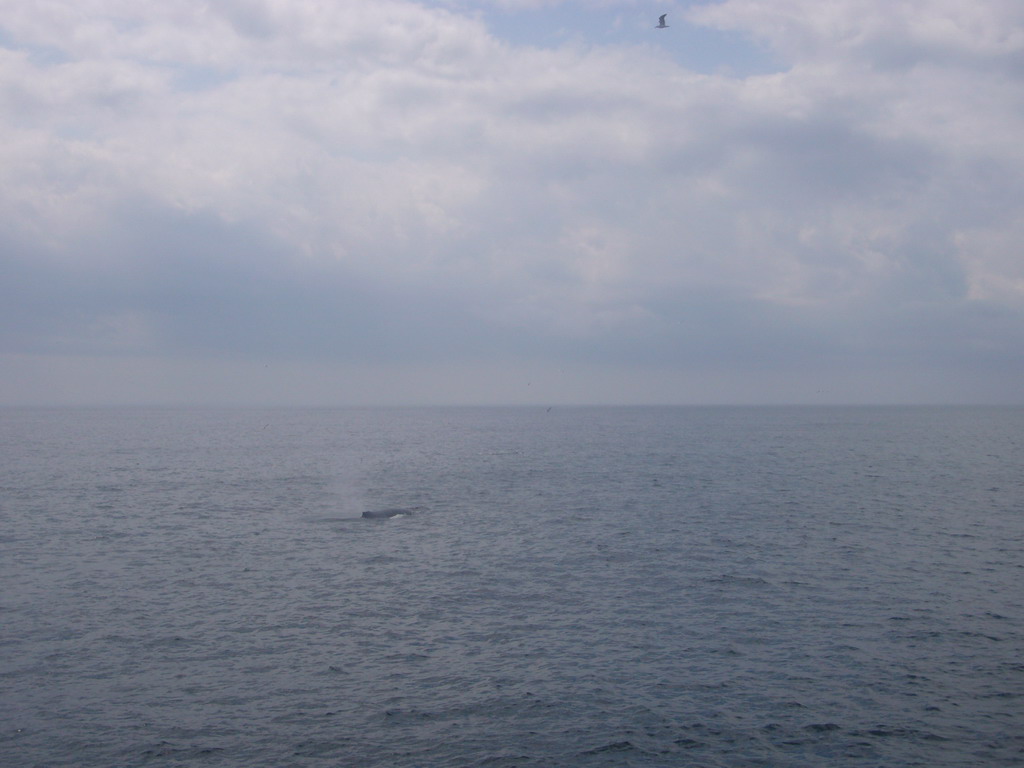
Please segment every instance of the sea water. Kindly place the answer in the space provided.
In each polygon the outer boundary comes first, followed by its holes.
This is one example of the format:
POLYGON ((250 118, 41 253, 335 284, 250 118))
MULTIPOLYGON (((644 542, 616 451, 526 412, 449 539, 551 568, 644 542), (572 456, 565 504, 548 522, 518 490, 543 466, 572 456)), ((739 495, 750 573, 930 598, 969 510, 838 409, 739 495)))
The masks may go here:
POLYGON ((0 410, 0 764, 7 766, 1008 766, 1024 763, 1024 409, 999 408, 553 408, 265 410, 141 409, 0 410), (361 512, 385 507, 414 510, 388 519, 362 519, 361 512))

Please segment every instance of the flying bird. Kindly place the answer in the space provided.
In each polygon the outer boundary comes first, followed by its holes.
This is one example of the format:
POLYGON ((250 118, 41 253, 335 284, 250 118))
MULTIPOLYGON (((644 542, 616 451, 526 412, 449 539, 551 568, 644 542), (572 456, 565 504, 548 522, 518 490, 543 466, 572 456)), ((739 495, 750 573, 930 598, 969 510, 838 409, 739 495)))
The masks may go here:
POLYGON ((659 24, 655 27, 659 29, 668 28, 669 25, 666 24, 665 21, 667 13, 659 16, 659 24))

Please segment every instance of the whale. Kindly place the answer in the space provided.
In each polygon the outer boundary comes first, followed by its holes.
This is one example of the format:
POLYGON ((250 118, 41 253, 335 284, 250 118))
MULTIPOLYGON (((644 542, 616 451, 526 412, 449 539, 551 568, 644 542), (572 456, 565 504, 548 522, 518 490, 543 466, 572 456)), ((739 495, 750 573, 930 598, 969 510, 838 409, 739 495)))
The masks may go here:
POLYGON ((401 516, 412 515, 415 509, 409 508, 389 508, 378 510, 370 510, 362 512, 362 518, 371 519, 386 519, 401 516))

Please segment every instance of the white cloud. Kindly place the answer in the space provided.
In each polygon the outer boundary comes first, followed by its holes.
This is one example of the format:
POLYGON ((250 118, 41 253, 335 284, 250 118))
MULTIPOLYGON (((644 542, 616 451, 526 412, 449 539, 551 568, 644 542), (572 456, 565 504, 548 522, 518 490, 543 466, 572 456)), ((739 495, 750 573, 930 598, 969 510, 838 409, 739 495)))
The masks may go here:
MULTIPOLYGON (((1024 312, 1024 287, 1018 254, 1024 186, 1023 113, 1024 9, 1011 1, 734 0, 697 7, 689 19, 761 38, 787 59, 784 71, 738 79, 687 72, 653 48, 572 45, 554 49, 517 47, 495 38, 459 5, 271 0, 260 2, 61 0, 32 4, 3 0, 0 58, 0 218, 12 271, 63 280, 69 265, 99 270, 120 292, 82 285, 78 300, 91 338, 106 333, 111 344, 160 350, 161 339, 190 337, 188 312, 154 300, 185 248, 202 250, 229 295, 240 278, 352 287, 384 307, 420 300, 420 331, 437 344, 456 320, 444 320, 431 338, 430 318, 449 310, 481 330, 475 345, 499 351, 512 335, 526 333, 538 351, 571 340, 597 344, 591 355, 620 356, 631 340, 654 356, 691 344, 677 334, 693 296, 729 297, 771 317, 772 307, 791 308, 839 345, 857 334, 827 328, 815 312, 841 303, 851 327, 883 307, 944 306, 952 313, 977 301, 1015 313, 1024 312), (198 248, 215 220, 222 248, 249 249, 241 254, 198 248), (170 241, 146 248, 149 235, 170 241)), ((24 349, 66 335, 27 312, 5 318, 24 349)), ((213 296, 218 288, 194 272, 165 296, 213 296)), ((370 326, 353 331, 321 330, 331 347, 389 332, 370 326)), ((303 312, 328 297, 293 288, 294 308, 279 303, 277 312, 303 312)), ((735 343, 728 321, 703 326, 710 346, 735 343)), ((253 324, 274 322, 249 303, 253 324)), ((1009 350, 1020 335, 993 342, 1009 350)), ((736 326, 759 332, 756 317, 736 326)))
POLYGON ((743 30, 763 39, 796 61, 818 60, 827 61, 857 60, 873 68, 904 67, 927 61, 953 63, 963 56, 983 57, 986 68, 1003 57, 1019 58, 1024 39, 1024 9, 1013 0, 987 0, 975 3, 964 3, 957 0, 896 0, 886 3, 869 0, 832 0, 828 2, 811 2, 805 0, 726 0, 696 7, 688 13, 692 19, 723 28, 743 30))

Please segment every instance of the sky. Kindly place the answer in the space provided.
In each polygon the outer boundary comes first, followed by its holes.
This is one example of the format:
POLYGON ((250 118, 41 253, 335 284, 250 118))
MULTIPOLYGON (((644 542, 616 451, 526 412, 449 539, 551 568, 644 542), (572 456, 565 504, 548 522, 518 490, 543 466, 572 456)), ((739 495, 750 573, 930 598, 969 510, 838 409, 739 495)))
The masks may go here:
POLYGON ((1024 4, 1017 0, 492 0, 37 0, 0 0, 0 405, 232 405, 1024 403, 1024 4), (669 29, 653 29, 664 12, 669 29))

